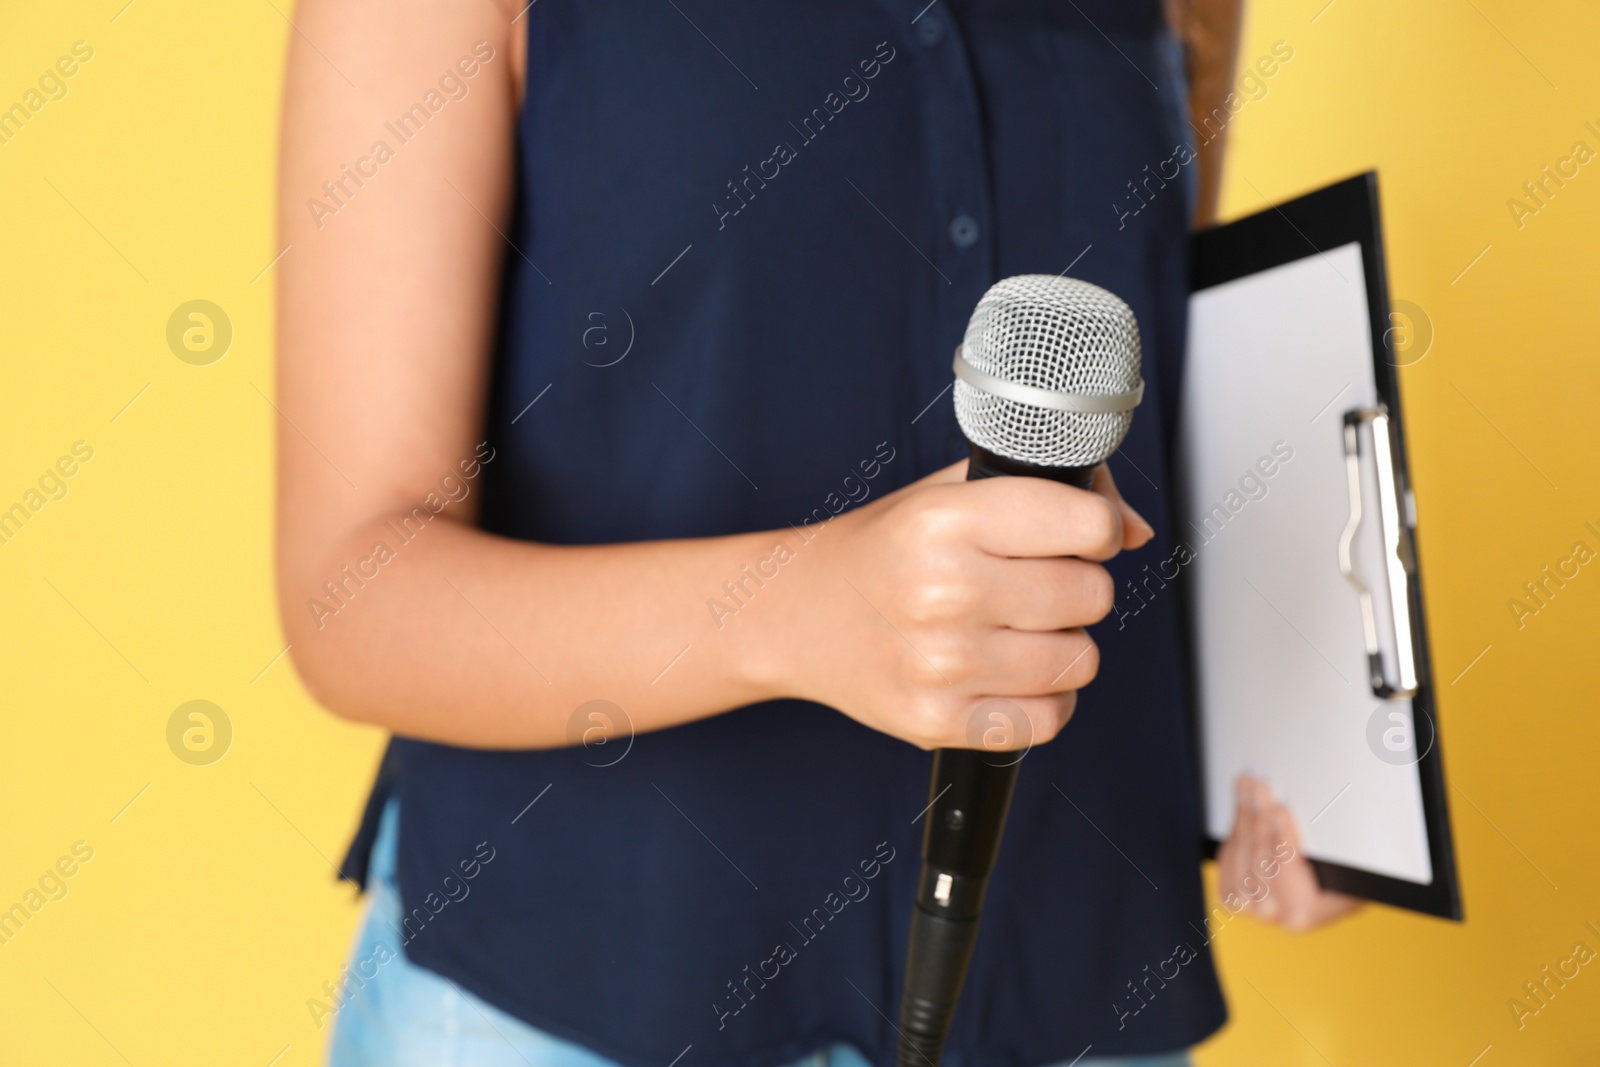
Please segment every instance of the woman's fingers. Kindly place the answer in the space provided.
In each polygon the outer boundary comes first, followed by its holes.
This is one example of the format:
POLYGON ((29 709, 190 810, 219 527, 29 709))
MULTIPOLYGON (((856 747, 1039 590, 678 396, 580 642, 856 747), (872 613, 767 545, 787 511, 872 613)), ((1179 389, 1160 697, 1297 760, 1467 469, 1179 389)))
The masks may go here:
POLYGON ((965 746, 991 751, 1010 751, 1021 750, 1050 741, 1070 719, 1075 708, 1077 693, 1071 691, 1041 696, 1015 696, 982 698, 967 716, 967 735, 964 741, 965 746))
POLYGON ((1253 881, 1261 886, 1260 897, 1254 908, 1260 916, 1269 920, 1277 920, 1285 902, 1286 891, 1291 892, 1300 889, 1282 876, 1284 871, 1275 865, 1273 855, 1281 839, 1279 835, 1283 811, 1270 787, 1264 782, 1255 781, 1250 784, 1253 796, 1256 830, 1250 855, 1253 881), (1277 871, 1278 877, 1269 880, 1265 877, 1269 871, 1277 871))
POLYGON ((927 681, 966 692, 1019 697, 1052 695, 1081 688, 1091 682, 1099 667, 1098 647, 1082 628, 1040 633, 996 628, 973 639, 962 635, 919 639, 905 654, 904 663, 927 681))
POLYGON ((1038 558, 1073 556, 1094 560, 1107 560, 1121 550, 1124 538, 1121 513, 1108 498, 1067 485, 1043 479, 1027 477, 1004 477, 971 482, 956 490, 960 495, 942 503, 948 506, 948 517, 964 538, 993 556, 1038 558))
POLYGON ((1122 521, 1123 549, 1134 549, 1144 546, 1154 535, 1153 529, 1147 521, 1123 499, 1107 464, 1102 464, 1095 470, 1093 490, 1111 501, 1118 511, 1122 521))
POLYGON ((992 651, 985 659, 989 665, 983 675, 972 678, 972 684, 978 688, 1022 696, 1044 696, 1083 688, 1095 677, 1099 666, 1099 650, 1093 639, 1082 628, 1042 633, 1000 630, 991 635, 992 651))
POLYGON ((1238 827, 1239 849, 1236 890, 1247 902, 1248 910, 1256 911, 1261 894, 1260 887, 1253 876, 1259 856, 1261 833, 1261 814, 1254 781, 1243 777, 1240 781, 1238 827))
POLYGON ((1240 776, 1236 781, 1235 796, 1236 810, 1234 827, 1219 851, 1219 894, 1227 906, 1259 913, 1261 902, 1269 892, 1258 873, 1262 840, 1264 836, 1263 817, 1255 782, 1246 776, 1240 776))
POLYGON ((1234 830, 1218 852, 1219 888, 1226 904, 1229 894, 1237 894, 1245 910, 1294 932, 1307 931, 1361 908, 1362 901, 1322 889, 1310 862, 1301 852, 1299 834, 1293 815, 1265 783, 1241 775, 1236 784, 1237 815, 1234 830))
POLYGON ((1111 611, 1115 595, 1114 583, 1108 571, 1098 564, 1068 557, 1049 559, 1019 559, 993 560, 988 565, 991 593, 980 607, 987 622, 1017 630, 1043 632, 1086 626, 1100 621, 1111 611))

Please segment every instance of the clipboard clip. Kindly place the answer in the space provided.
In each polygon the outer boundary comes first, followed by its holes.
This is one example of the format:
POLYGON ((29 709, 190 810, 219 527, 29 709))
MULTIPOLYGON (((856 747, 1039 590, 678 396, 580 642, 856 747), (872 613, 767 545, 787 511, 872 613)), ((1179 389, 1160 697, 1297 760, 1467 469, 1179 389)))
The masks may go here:
POLYGON ((1412 698, 1419 692, 1410 592, 1415 570, 1410 523, 1406 520, 1386 406, 1380 403, 1371 408, 1353 408, 1343 415, 1343 440, 1347 471, 1350 507, 1348 520, 1340 538, 1338 552, 1341 573, 1357 592, 1361 605, 1370 684, 1373 694, 1384 699, 1412 698), (1397 683, 1391 685, 1385 674, 1376 623, 1373 594, 1355 573, 1351 555, 1352 543, 1363 518, 1359 431, 1362 424, 1370 424, 1378 484, 1378 517, 1383 543, 1383 561, 1396 646, 1397 683))

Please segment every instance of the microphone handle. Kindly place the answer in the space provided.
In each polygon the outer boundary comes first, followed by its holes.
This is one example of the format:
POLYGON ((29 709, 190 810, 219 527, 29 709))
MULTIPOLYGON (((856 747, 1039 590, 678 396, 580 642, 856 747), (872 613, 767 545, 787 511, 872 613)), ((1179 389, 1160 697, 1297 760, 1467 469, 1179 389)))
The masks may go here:
MULTIPOLYGON (((897 1060, 898 1067, 938 1067, 976 941, 987 882, 1000 846, 1022 753, 946 748, 935 751, 922 849, 923 864, 910 928, 897 1060)), ((968 481, 999 476, 1042 477, 1089 489, 1094 467, 1044 468, 1009 459, 972 445, 968 481)))

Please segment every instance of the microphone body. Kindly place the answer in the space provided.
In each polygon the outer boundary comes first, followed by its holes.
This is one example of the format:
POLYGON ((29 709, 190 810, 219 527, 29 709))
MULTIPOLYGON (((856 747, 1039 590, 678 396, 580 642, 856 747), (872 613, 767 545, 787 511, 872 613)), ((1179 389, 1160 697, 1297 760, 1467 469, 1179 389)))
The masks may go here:
MULTIPOLYGON (((975 944, 988 878, 997 856, 1022 754, 958 748, 936 750, 930 782, 930 794, 921 852, 923 865, 913 912, 901 1013, 898 1067, 928 1067, 939 1063, 975 944)), ((1039 467, 995 454, 969 442, 971 453, 967 481, 1003 476, 1029 476, 1046 478, 1088 490, 1095 467, 1039 467)))
MULTIPOLYGON (((1005 279, 992 286, 976 308, 954 362, 956 415, 972 451, 967 480, 1009 476, 1039 477, 1089 490, 1094 470, 1120 445, 1143 392, 1137 324, 1128 305, 1111 293, 1076 279, 1030 275, 1005 279)), ((976 942, 987 883, 997 856, 1023 751, 988 750, 974 737, 974 748, 942 748, 935 753, 922 847, 923 865, 911 922, 897 1059, 898 1067, 938 1067, 976 942)))

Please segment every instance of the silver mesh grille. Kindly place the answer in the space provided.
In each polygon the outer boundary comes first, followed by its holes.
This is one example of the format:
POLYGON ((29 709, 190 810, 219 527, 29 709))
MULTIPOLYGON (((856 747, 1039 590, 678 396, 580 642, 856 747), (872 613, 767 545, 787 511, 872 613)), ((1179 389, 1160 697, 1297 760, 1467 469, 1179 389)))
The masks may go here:
MULTIPOLYGON (((1009 382, 1077 396, 1107 396, 1142 389, 1140 340, 1136 321, 1129 306, 1109 291, 1080 280, 1046 275, 1022 275, 1001 280, 991 287, 976 306, 965 335, 962 355, 971 367, 1009 382)), ((1091 466, 1102 462, 1120 445, 1131 423, 1132 410, 1096 414, 1054 410, 992 395, 959 379, 954 384, 954 410, 966 438, 990 452, 1034 465, 1058 467, 1091 466)))

